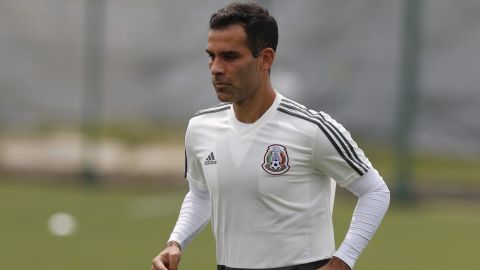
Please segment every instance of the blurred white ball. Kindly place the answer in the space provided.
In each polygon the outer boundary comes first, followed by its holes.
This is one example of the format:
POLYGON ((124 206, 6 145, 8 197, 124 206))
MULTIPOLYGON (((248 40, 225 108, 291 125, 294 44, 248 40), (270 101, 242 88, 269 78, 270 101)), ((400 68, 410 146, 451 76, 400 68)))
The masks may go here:
POLYGON ((48 227, 51 233, 56 236, 69 236, 76 232, 77 226, 77 222, 75 218, 70 214, 64 212, 60 212, 55 214, 50 217, 48 223, 48 227))

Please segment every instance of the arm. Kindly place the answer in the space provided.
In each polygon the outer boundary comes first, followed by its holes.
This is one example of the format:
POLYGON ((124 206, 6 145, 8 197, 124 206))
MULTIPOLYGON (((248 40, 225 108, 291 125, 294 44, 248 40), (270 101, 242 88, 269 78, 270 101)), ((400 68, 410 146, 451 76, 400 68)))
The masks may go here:
POLYGON ((181 248, 184 249, 190 242, 208 223, 210 219, 210 199, 208 190, 199 188, 196 184, 189 183, 190 190, 187 194, 182 205, 180 212, 179 217, 168 241, 174 241, 180 244, 181 248))
POLYGON ((152 260, 152 270, 174 270, 178 269, 178 264, 180 260, 182 250, 186 247, 191 240, 202 230, 209 221, 210 217, 210 200, 208 190, 199 188, 194 184, 190 183, 189 185, 190 189, 183 202, 177 222, 164 250, 152 260))
POLYGON ((332 262, 321 268, 321 270, 336 269, 352 269, 359 256, 373 236, 378 228, 388 208, 390 200, 390 193, 385 183, 376 170, 372 169, 369 172, 346 186, 345 188, 357 196, 358 200, 347 235, 339 248, 335 253, 332 262))

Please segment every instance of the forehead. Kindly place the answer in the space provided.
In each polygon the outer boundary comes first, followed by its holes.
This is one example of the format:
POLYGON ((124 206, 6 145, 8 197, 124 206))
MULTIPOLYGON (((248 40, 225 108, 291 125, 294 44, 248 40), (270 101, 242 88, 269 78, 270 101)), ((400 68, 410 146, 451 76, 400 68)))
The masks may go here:
POLYGON ((244 29, 241 25, 237 24, 218 29, 211 29, 208 34, 208 39, 207 50, 214 52, 215 51, 229 51, 236 50, 234 51, 248 50, 247 41, 247 37, 244 29))

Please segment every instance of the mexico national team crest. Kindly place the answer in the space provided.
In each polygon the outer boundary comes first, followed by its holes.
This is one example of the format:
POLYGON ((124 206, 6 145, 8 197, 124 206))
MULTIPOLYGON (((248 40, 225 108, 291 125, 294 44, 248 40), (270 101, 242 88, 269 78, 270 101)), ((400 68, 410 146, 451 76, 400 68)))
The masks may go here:
POLYGON ((264 159, 264 163, 263 161, 262 167, 267 173, 275 175, 280 175, 288 171, 290 167, 289 164, 289 158, 287 152, 286 147, 278 144, 273 144, 268 147, 265 154, 264 159))

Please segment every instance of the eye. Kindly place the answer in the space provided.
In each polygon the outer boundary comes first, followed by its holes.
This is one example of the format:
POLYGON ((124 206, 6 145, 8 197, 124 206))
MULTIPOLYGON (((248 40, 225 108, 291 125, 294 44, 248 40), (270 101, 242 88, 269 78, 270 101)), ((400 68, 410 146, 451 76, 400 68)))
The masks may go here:
POLYGON ((223 55, 224 59, 228 61, 234 60, 240 57, 239 56, 237 53, 236 53, 227 53, 223 55))
POLYGON ((209 60, 214 60, 215 57, 214 54, 208 51, 206 51, 206 52, 208 56, 209 60))

